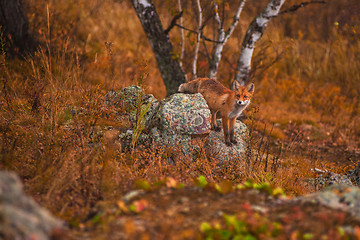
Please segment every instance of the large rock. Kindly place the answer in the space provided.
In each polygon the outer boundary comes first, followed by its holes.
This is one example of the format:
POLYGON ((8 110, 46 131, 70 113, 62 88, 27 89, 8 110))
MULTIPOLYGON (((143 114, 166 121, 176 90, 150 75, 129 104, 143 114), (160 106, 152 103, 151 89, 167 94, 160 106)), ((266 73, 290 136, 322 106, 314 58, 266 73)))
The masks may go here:
POLYGON ((162 131, 164 131, 168 134, 184 134, 188 135, 197 134, 205 134, 210 132, 210 124, 211 116, 210 111, 205 100, 201 94, 181 94, 175 94, 161 101, 159 110, 156 117, 157 117, 158 125, 162 131))
MULTIPOLYGON (((117 93, 111 92, 106 95, 107 103, 126 110, 124 114, 128 116, 129 121, 135 122, 137 105, 141 102, 141 108, 147 110, 145 128, 143 133, 139 138, 140 144, 149 144, 150 142, 165 150, 168 157, 172 161, 187 159, 192 160, 198 155, 199 151, 205 150, 205 152, 211 159, 215 159, 222 163, 234 159, 243 157, 245 150, 247 129, 245 125, 238 120, 235 126, 235 137, 239 144, 230 147, 225 145, 223 131, 217 132, 211 131, 211 114, 206 102, 201 94, 174 94, 166 98, 159 103, 152 95, 144 95, 142 89, 136 86, 131 86, 124 89, 117 93), (168 154, 169 150, 174 150, 172 154, 168 154)), ((132 137, 134 133, 134 129, 128 129, 119 136, 124 147, 131 145, 132 137)), ((221 126, 221 120, 219 120, 219 126, 221 126)))
POLYGON ((58 230, 63 227, 63 223, 52 216, 49 212, 38 205, 35 201, 24 194, 22 185, 15 173, 0 171, 0 239, 29 239, 46 240, 50 238, 54 230, 58 230))
POLYGON ((153 127, 151 130, 151 135, 154 143, 160 147, 167 148, 171 147, 174 151, 173 157, 170 159, 173 161, 186 159, 191 159, 195 156, 193 154, 199 147, 199 145, 190 140, 195 136, 202 136, 204 140, 210 131, 210 119, 211 115, 206 102, 201 94, 175 94, 161 101, 159 109, 153 122, 153 127))
MULTIPOLYGON (((230 161, 234 158, 241 158, 245 156, 246 147, 246 143, 247 129, 246 125, 240 121, 237 120, 234 128, 235 132, 235 139, 238 143, 236 145, 228 146, 225 143, 223 131, 222 128, 220 132, 211 131, 208 138, 205 146, 206 154, 217 160, 221 163, 225 161, 230 161)), ((216 121, 218 126, 222 126, 222 122, 220 119, 216 121)))
POLYGON ((354 169, 349 171, 344 175, 339 174, 330 172, 323 172, 316 178, 310 181, 314 185, 315 189, 320 190, 324 188, 332 185, 336 185, 341 184, 339 185, 355 186, 359 187, 360 185, 360 162, 354 169))
POLYGON ((159 104, 158 100, 151 94, 145 94, 143 89, 138 86, 131 86, 125 88, 118 92, 110 92, 106 94, 105 99, 106 103, 117 108, 121 108, 125 110, 125 112, 121 112, 121 114, 125 114, 128 118, 129 122, 134 124, 138 118, 137 113, 138 106, 140 103, 140 112, 144 112, 145 114, 143 117, 145 128, 149 128, 152 120, 155 114, 159 104))
POLYGON ((327 188, 322 191, 304 196, 299 197, 291 201, 300 202, 319 203, 319 204, 327 206, 333 209, 342 210, 347 212, 355 217, 360 218, 360 189, 356 187, 351 187, 347 185, 341 184, 336 184, 338 185, 333 185, 327 188))

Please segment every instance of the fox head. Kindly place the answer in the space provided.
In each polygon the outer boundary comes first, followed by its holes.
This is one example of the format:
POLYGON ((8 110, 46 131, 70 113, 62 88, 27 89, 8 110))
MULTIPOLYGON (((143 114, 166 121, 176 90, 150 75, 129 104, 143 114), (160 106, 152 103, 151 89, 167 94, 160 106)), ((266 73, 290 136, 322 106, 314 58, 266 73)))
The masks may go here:
POLYGON ((234 91, 235 95, 235 101, 237 105, 242 106, 246 106, 250 104, 250 100, 254 92, 255 87, 253 83, 251 83, 244 87, 245 86, 242 86, 235 80, 232 85, 232 90, 234 91))

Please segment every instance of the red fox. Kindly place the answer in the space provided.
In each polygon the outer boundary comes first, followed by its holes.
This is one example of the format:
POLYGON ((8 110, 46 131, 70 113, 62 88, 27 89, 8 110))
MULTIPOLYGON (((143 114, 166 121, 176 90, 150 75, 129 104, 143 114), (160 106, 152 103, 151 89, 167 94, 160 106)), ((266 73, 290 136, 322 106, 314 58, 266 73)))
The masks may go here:
POLYGON ((254 92, 255 87, 253 83, 251 83, 244 87, 242 86, 235 80, 232 85, 233 90, 228 89, 215 79, 209 78, 199 78, 180 85, 178 91, 185 93, 201 93, 205 99, 211 111, 211 129, 219 132, 221 128, 217 126, 216 117, 217 112, 221 113, 225 141, 226 145, 238 144, 234 137, 234 128, 236 119, 250 103, 250 100, 254 92))

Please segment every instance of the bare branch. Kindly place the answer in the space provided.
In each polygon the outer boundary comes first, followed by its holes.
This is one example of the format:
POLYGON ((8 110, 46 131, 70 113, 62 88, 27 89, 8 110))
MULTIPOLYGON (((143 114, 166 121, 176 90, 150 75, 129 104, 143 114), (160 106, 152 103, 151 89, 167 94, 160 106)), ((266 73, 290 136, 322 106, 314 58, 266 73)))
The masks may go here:
POLYGON ((219 64, 222 56, 222 52, 225 45, 227 41, 232 34, 239 21, 239 18, 246 1, 247 0, 244 0, 240 1, 239 6, 234 16, 233 21, 226 33, 223 27, 224 22, 220 20, 220 17, 218 11, 218 6, 215 0, 214 2, 215 20, 219 25, 218 30, 218 42, 215 47, 215 50, 213 54, 212 60, 210 63, 210 72, 209 77, 216 78, 217 73, 219 64))
POLYGON ((176 21, 179 19, 181 19, 183 12, 184 11, 180 11, 177 15, 175 15, 170 24, 166 30, 164 30, 165 34, 168 34, 172 28, 176 25, 176 21))
POLYGON ((204 46, 205 52, 207 54, 205 54, 207 58, 209 63, 211 62, 211 57, 208 49, 204 38, 205 38, 202 34, 201 38, 202 36, 203 41, 202 41, 204 46))
POLYGON ((294 5, 291 7, 280 12, 278 15, 281 15, 286 13, 293 12, 297 11, 299 8, 304 7, 310 4, 326 4, 327 2, 328 1, 316 0, 312 0, 314 1, 302 2, 300 4, 294 5))

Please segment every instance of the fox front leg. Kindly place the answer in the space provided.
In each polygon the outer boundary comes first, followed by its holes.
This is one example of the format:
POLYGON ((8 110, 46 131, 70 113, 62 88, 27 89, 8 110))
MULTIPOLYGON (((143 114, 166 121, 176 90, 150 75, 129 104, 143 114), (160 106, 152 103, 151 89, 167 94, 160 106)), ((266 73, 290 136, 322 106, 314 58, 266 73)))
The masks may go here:
POLYGON ((223 130, 224 134, 225 142, 227 146, 231 146, 232 145, 230 140, 229 129, 229 119, 225 117, 222 118, 223 130))
POLYGON ((218 132, 222 129, 217 125, 216 116, 217 112, 211 111, 211 129, 217 132, 218 132))
POLYGON ((230 142, 234 144, 237 144, 237 140, 236 142, 234 135, 234 131, 236 120, 236 118, 232 119, 230 119, 229 122, 229 128, 230 142))

